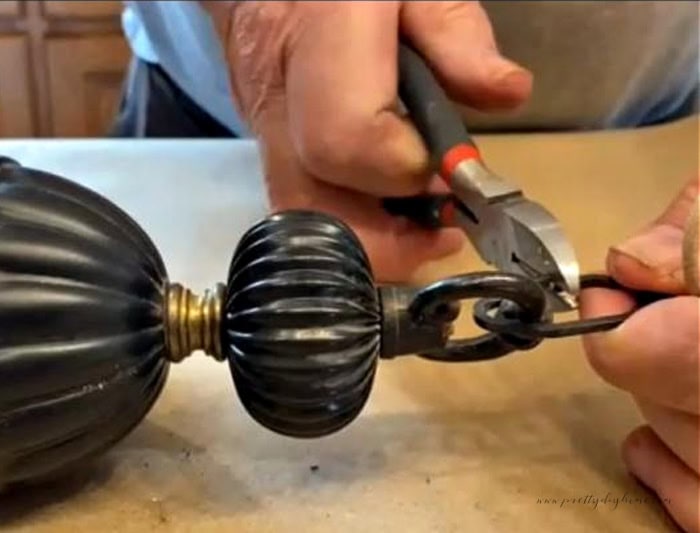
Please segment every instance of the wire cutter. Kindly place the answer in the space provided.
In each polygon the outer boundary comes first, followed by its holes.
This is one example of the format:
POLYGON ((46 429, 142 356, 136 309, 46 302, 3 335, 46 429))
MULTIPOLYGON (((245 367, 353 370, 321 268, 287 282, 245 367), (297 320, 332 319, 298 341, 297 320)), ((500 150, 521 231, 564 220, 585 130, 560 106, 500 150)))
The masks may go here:
POLYGON ((449 186, 450 194, 384 199, 384 208, 394 215, 406 216, 424 226, 434 227, 457 226, 463 230, 483 260, 501 271, 524 275, 538 282, 545 291, 551 312, 569 311, 577 307, 580 288, 579 265, 573 248, 557 219, 541 205, 527 198, 518 186, 492 172, 483 161, 478 148, 470 136, 459 112, 450 100, 425 62, 413 48, 403 42, 399 47, 399 96, 425 143, 431 156, 433 168, 449 186))

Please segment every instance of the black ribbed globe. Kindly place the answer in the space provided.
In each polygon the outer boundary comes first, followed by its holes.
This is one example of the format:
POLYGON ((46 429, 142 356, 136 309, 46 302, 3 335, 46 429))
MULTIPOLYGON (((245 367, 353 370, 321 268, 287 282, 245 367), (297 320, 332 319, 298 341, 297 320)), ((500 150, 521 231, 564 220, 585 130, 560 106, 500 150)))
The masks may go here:
POLYGON ((50 476, 111 446, 141 421, 159 394, 167 375, 162 321, 165 269, 156 248, 133 220, 101 196, 62 178, 10 164, 0 160, 0 485, 50 476))
POLYGON ((339 430, 352 421, 362 410, 371 390, 379 353, 381 317, 378 295, 373 283, 369 262, 358 239, 347 226, 327 215, 300 211, 289 211, 269 217, 249 230, 238 245, 229 270, 225 308, 224 340, 236 389, 244 406, 254 419, 275 432, 296 437, 319 437, 339 430))

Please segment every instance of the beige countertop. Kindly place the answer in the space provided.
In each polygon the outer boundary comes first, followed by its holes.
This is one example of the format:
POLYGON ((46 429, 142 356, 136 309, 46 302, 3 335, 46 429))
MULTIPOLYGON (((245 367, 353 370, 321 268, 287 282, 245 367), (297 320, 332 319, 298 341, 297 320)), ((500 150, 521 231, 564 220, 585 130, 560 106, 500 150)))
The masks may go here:
MULTIPOLYGON (((227 366, 198 355, 173 368, 165 391, 145 421, 113 450, 72 479, 0 498, 0 524, 6 532, 158 531, 257 532, 434 531, 517 532, 542 531, 639 533, 672 529, 660 506, 626 474, 619 455, 619 443, 641 421, 629 397, 602 382, 589 368, 577 340, 547 341, 534 350, 488 363, 449 365, 409 358, 382 362, 369 403, 356 421, 340 433, 317 441, 300 441, 278 436, 257 425, 239 406, 227 366)), ((65 141, 1 141, 0 151, 33 166, 41 166, 91 186, 124 207, 142 224, 162 252, 172 278, 200 290, 223 278, 235 241, 264 208, 254 145, 247 143, 227 144, 220 141, 65 141), (187 223, 174 222, 175 210, 187 223)), ((479 139, 485 158, 495 170, 516 180, 530 196, 547 205, 562 221, 579 254, 583 270, 600 269, 607 247, 655 217, 687 179, 698 176, 698 119, 646 130, 598 133, 489 137, 479 139)), ((481 267, 471 251, 424 270, 426 279, 481 267)), ((458 333, 472 331, 465 311, 458 333)))

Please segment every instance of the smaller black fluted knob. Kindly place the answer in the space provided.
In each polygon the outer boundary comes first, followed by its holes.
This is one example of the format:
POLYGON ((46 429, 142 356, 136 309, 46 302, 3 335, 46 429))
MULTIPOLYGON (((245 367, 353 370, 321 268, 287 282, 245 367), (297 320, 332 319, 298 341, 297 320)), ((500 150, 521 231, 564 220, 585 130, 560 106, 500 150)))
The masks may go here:
POLYGON ((282 434, 297 437, 319 437, 339 430, 355 419, 365 404, 371 390, 379 355, 381 331, 380 303, 368 259, 359 241, 348 227, 331 217, 318 213, 291 211, 269 217, 250 229, 243 237, 236 250, 230 267, 226 294, 223 338, 238 395, 249 414, 265 427, 282 434))

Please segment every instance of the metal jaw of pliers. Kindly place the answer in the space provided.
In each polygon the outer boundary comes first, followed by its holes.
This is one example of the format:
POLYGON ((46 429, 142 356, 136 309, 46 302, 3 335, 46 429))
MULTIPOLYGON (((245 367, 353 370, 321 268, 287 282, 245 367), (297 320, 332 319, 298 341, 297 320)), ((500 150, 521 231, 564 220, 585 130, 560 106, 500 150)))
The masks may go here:
POLYGON ((448 185, 451 193, 447 195, 388 199, 384 203, 386 209, 395 214, 405 216, 430 227, 457 226, 463 230, 483 260, 500 271, 523 275, 537 282, 547 294, 550 312, 568 311, 576 308, 580 289, 578 260, 558 220, 543 206, 527 198, 517 186, 492 172, 483 161, 460 116, 420 56, 411 47, 401 44, 399 54, 399 95, 410 117, 426 143, 433 160, 434 169, 448 185))
POLYGON ((521 190, 491 172, 478 157, 471 157, 468 150, 458 148, 456 152, 463 152, 466 156, 450 171, 449 182, 454 193, 452 209, 447 202, 444 209, 451 209, 453 222, 465 231, 483 260, 501 271, 523 274, 538 282, 547 294, 551 310, 555 312, 572 310, 577 307, 580 274, 577 260, 572 246, 566 237, 559 222, 551 213, 539 204, 526 198, 521 190))

